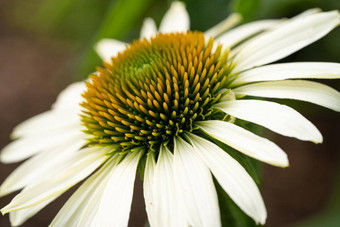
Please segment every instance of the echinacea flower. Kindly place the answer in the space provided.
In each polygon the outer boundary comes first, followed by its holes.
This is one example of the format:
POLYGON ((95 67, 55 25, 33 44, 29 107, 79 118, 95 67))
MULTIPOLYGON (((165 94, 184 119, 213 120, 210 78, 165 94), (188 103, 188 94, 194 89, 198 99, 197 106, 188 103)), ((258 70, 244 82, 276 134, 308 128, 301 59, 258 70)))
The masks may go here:
POLYGON ((340 63, 308 62, 268 64, 283 58, 323 37, 339 24, 340 18, 338 11, 322 12, 312 9, 288 20, 263 20, 239 26, 226 32, 239 18, 235 15, 206 32, 189 31, 189 18, 182 2, 174 2, 162 20, 158 33, 153 19, 146 19, 141 32, 141 38, 128 45, 115 40, 103 40, 96 47, 98 54, 106 61, 87 81, 72 84, 61 93, 51 110, 36 116, 18 125, 12 133, 13 142, 3 149, 0 157, 2 162, 9 163, 20 161, 30 157, 7 178, 0 188, 0 196, 23 189, 1 212, 10 214, 11 225, 20 225, 75 184, 87 178, 62 208, 52 222, 50 226, 127 226, 132 198, 134 181, 138 169, 144 177, 144 198, 150 226, 221 226, 219 206, 213 176, 237 206, 257 223, 264 224, 266 220, 266 210, 260 193, 254 181, 244 168, 224 150, 213 142, 217 140, 253 158, 272 165, 283 167, 289 166, 287 156, 276 144, 237 125, 236 118, 263 126, 279 134, 317 143, 323 142, 321 134, 313 124, 292 108, 271 101, 257 100, 253 97, 298 99, 320 105, 340 112, 340 92, 317 82, 302 80, 308 78, 336 79, 340 77, 340 63))

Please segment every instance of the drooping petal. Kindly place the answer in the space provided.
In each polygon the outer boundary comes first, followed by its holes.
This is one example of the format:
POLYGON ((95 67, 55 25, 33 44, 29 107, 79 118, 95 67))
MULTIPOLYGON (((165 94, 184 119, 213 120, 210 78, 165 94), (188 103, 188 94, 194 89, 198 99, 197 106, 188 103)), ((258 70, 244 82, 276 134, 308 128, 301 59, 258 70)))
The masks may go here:
POLYGON ((219 147, 213 143, 195 135, 188 133, 187 135, 196 151, 209 168, 221 186, 231 198, 240 208, 243 211, 249 216, 254 219, 256 223, 264 224, 266 219, 267 215, 263 200, 255 183, 243 167, 234 159, 219 147))
POLYGON ((66 226, 77 226, 81 218, 84 214, 88 216, 92 221, 92 215, 96 214, 97 210, 92 209, 89 205, 92 200, 96 201, 99 203, 102 195, 104 186, 107 184, 109 178, 112 173, 112 170, 120 159, 116 154, 108 160, 101 168, 82 184, 79 188, 64 205, 53 220, 50 225, 51 227, 66 226))
MULTIPOLYGON (((112 175, 111 175, 103 192, 103 197, 101 198, 98 213, 100 215, 97 215, 94 221, 100 223, 100 226, 127 226, 128 224, 129 217, 133 193, 134 184, 136 173, 137 168, 141 155, 144 153, 140 151, 135 151, 129 153, 112 171, 112 175)), ((81 224, 79 226, 87 226, 81 224)))
POLYGON ((33 117, 21 123, 15 127, 11 135, 11 139, 16 139, 22 137, 34 136, 38 136, 43 135, 47 133, 54 133, 59 131, 63 131, 76 127, 80 128, 81 123, 80 118, 77 113, 70 113, 67 111, 58 111, 50 110, 45 112, 44 112, 33 117))
POLYGON ((238 126, 234 124, 222 121, 213 120, 205 121, 196 123, 201 129, 213 137, 234 148, 247 155, 264 162, 277 166, 284 167, 288 167, 288 159, 286 153, 275 144, 269 140, 256 135, 253 133, 238 126))
POLYGON ((208 227, 213 226, 221 226, 220 215, 217 195, 210 171, 203 161, 201 159, 192 146, 179 137, 176 137, 174 145, 174 176, 176 180, 176 185, 178 190, 179 200, 183 201, 184 208, 183 211, 190 226, 204 226, 208 227))
POLYGON ((213 106, 235 117, 261 125, 273 131, 283 135, 296 138, 302 140, 308 141, 312 141, 316 143, 322 143, 322 136, 318 129, 309 121, 296 111, 290 107, 272 102, 267 101, 251 100, 236 100, 234 101, 221 102, 213 106))
POLYGON ((297 80, 284 80, 286 81, 263 82, 242 86, 233 90, 236 95, 245 95, 265 97, 274 98, 283 98, 300 100, 309 102, 332 109, 333 110, 340 112, 340 93, 334 89, 330 87, 317 82, 297 80))
POLYGON ((236 56, 234 60, 237 64, 233 72, 238 72, 258 66, 273 62, 289 55, 323 37, 339 24, 340 20, 340 14, 336 11, 332 11, 330 12, 326 12, 305 16, 299 19, 291 20, 274 30, 263 34, 252 40, 245 46, 242 49, 236 56))
POLYGON ((242 21, 242 16, 238 13, 234 13, 219 23, 208 30, 204 33, 205 36, 210 38, 210 37, 214 38, 220 35, 228 30, 233 27, 240 23, 241 19, 242 21))
POLYGON ((147 214, 150 225, 150 226, 154 227, 158 225, 156 223, 157 213, 155 209, 154 193, 153 189, 154 187, 154 183, 155 165, 156 167, 155 159, 153 154, 148 154, 144 175, 144 191, 143 189, 144 194, 146 209, 147 214))
POLYGON ((59 195, 55 196, 54 196, 47 200, 34 206, 19 210, 15 211, 9 213, 10 222, 12 226, 20 226, 27 220, 33 216, 41 210, 46 206, 55 200, 59 195))
POLYGON ((257 21, 245 24, 237 27, 223 34, 217 38, 216 37, 216 41, 221 43, 223 46, 223 48, 230 48, 249 37, 255 34, 268 29, 272 28, 279 23, 280 23, 280 20, 263 20, 261 21, 257 21))
POLYGON ((18 162, 24 160, 37 153, 47 151, 61 147, 66 143, 74 139, 78 139, 83 137, 84 133, 80 130, 78 126, 72 129, 64 130, 58 130, 53 133, 45 134, 40 134, 32 136, 21 138, 14 141, 9 144, 3 148, 0 154, 0 158, 1 162, 5 163, 9 163, 18 162))
POLYGON ((1 210, 3 214, 14 211, 22 209, 42 203, 47 200, 56 195, 61 194, 77 183, 82 180, 89 175, 99 166, 100 166, 107 157, 105 154, 107 153, 107 149, 99 148, 86 148, 80 151, 74 153, 64 162, 57 167, 55 171, 59 173, 53 177, 45 180, 36 184, 32 182, 31 186, 27 187, 12 200, 10 204, 9 204, 1 210))
POLYGON ((95 49, 97 53, 101 58, 103 60, 109 62, 111 62, 111 58, 114 57, 120 52, 124 50, 125 50, 127 44, 123 42, 117 40, 111 39, 102 39, 95 45, 95 49))
POLYGON ((152 18, 145 18, 143 22, 142 28, 141 29, 140 36, 142 39, 145 38, 149 39, 157 34, 157 28, 155 22, 152 18))
POLYGON ((156 226, 164 226, 173 227, 182 226, 186 226, 186 223, 182 214, 181 206, 178 205, 179 201, 176 192, 174 175, 173 174, 173 156, 166 146, 161 145, 159 155, 156 166, 154 178, 154 187, 153 189, 155 205, 155 209, 157 212, 157 216, 156 220, 157 224, 156 226))
POLYGON ((55 173, 55 169, 63 162, 68 159, 71 154, 78 151, 81 147, 85 145, 86 141, 82 139, 78 140, 72 139, 67 143, 56 149, 52 149, 51 151, 41 153, 33 157, 25 162, 13 171, 5 180, 1 185, 0 190, 0 196, 3 196, 12 192, 20 189, 28 185, 33 182, 40 181, 50 177, 55 173))
POLYGON ((160 26, 159 31, 163 33, 181 32, 185 32, 189 30, 190 28, 190 19, 184 3, 179 1, 173 1, 169 9, 165 14, 160 24, 160 26))
POLYGON ((289 79, 305 78, 320 79, 336 79, 340 78, 340 63, 310 62, 298 62, 296 63, 285 63, 273 64, 256 68, 243 72, 232 82, 231 86, 236 86, 248 83, 262 81, 275 81, 289 79))

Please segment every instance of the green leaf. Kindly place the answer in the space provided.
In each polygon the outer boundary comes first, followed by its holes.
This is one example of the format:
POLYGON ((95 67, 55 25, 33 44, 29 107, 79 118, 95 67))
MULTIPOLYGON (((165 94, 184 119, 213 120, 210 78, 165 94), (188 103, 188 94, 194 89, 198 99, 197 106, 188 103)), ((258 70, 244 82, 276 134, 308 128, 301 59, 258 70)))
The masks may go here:
POLYGON ((241 14, 243 18, 243 22, 248 22, 254 19, 262 2, 262 0, 234 0, 232 5, 233 5, 232 7, 234 11, 239 13, 241 14))

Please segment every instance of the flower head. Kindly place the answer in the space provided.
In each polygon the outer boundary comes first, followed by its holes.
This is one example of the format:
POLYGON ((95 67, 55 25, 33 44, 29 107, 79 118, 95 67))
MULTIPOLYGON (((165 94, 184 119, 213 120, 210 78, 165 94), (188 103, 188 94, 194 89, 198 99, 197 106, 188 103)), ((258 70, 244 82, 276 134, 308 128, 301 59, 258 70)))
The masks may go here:
POLYGON ((83 95, 86 101, 81 104, 85 109, 82 120, 92 138, 92 143, 117 146, 117 149, 123 151, 141 147, 151 153, 159 150, 161 144, 173 144, 174 137, 181 135, 185 132, 191 132, 195 130, 195 122, 212 118, 219 112, 213 113, 212 106, 229 91, 220 92, 228 81, 233 65, 228 60, 228 53, 221 54, 221 46, 212 54, 213 42, 212 38, 206 45, 203 32, 187 32, 185 33, 159 34, 149 40, 145 39, 136 41, 129 45, 124 52, 120 53, 109 63, 105 63, 103 69, 98 69, 96 73, 87 84, 87 90, 83 95))
POLYGON ((87 81, 73 84, 61 93, 51 110, 26 121, 15 128, 12 135, 16 140, 3 149, 0 158, 4 162, 20 161, 34 155, 11 174, 0 187, 0 195, 5 195, 19 189, 24 188, 1 212, 9 213, 12 225, 20 225, 68 189, 87 177, 85 181, 67 202, 52 222, 50 226, 127 226, 137 168, 144 177, 144 194, 149 223, 153 226, 221 226, 219 206, 213 176, 234 202, 257 223, 264 224, 267 216, 263 200, 255 183, 244 168, 228 154, 228 148, 222 148, 213 141, 219 141, 244 154, 263 162, 282 167, 288 166, 287 156, 277 145, 237 125, 236 118, 263 126, 279 134, 317 143, 322 142, 322 136, 315 126, 292 108, 269 101, 257 100, 253 97, 284 98, 295 99, 314 103, 340 112, 340 94, 336 90, 316 82, 296 79, 313 78, 340 78, 340 64, 311 62, 268 64, 287 56, 322 37, 340 23, 339 12, 322 12, 311 10, 289 20, 265 20, 243 25, 226 32, 240 18, 235 14, 207 32, 189 31, 189 20, 183 4, 175 1, 161 22, 159 34, 152 19, 145 19, 140 38, 129 45, 115 40, 102 40, 96 47, 98 54, 106 61, 87 81))

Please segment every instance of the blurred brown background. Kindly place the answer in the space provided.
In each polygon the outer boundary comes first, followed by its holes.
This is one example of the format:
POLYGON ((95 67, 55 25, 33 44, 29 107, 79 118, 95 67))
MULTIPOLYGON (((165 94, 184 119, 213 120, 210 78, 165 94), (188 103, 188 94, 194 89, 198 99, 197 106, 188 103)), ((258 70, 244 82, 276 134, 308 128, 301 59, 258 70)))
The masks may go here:
MULTIPOLYGON (((85 77, 81 73, 87 70, 79 70, 79 56, 85 43, 90 44, 90 39, 82 43, 78 42, 75 38, 66 37, 53 33, 33 32, 20 23, 31 13, 26 12, 35 8, 34 3, 39 1, 34 0, 28 9, 26 4, 21 6, 20 1, 0 0, 0 149, 9 143, 9 135, 13 127, 22 121, 41 112, 48 110, 59 92, 74 80, 85 77), (21 21, 12 21, 23 12, 21 21)), ((304 103, 300 111, 318 127, 324 136, 324 144, 317 145, 271 134, 268 135, 284 150, 289 154, 290 167, 286 169, 277 168, 266 165, 263 166, 263 177, 262 192, 268 212, 267 226, 290 226, 301 223, 303 226, 303 221, 313 217, 324 216, 325 211, 334 210, 330 207, 338 207, 332 196, 339 181, 340 123, 339 114, 327 109, 304 103)), ((66 193, 24 224, 24 226, 47 226, 70 195, 73 190, 66 193)), ((137 180, 130 222, 130 226, 143 226, 146 218, 143 201, 141 182, 137 180)), ((4 180, 8 174, 16 168, 18 164, 5 165, 0 163, 0 183, 4 180)), ((0 227, 10 226, 8 215, 0 216, 0 227)), ((167 1, 157 2, 163 12, 150 14, 156 17, 162 14, 167 6, 167 1)), ((0 199, 0 207, 5 206, 10 201, 14 194, 0 199)), ((133 29, 123 37, 129 39, 136 34, 136 28, 140 26, 139 21, 133 29)), ((151 4, 140 17, 147 15, 155 6, 151 4)), ((334 61, 339 61, 340 55, 333 57, 334 61)), ((313 52, 313 46, 308 49, 306 53, 313 52)), ((300 102, 294 102, 293 106, 299 106, 300 102)), ((308 60, 313 60, 317 57, 313 56, 308 60)), ((339 48, 333 52, 340 53, 339 48)), ((90 64, 90 70, 95 68, 90 64)), ((312 219, 312 223, 318 222, 312 219)), ((189 0, 188 5, 192 4, 189 0)))

